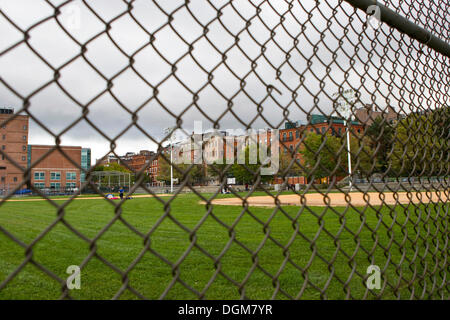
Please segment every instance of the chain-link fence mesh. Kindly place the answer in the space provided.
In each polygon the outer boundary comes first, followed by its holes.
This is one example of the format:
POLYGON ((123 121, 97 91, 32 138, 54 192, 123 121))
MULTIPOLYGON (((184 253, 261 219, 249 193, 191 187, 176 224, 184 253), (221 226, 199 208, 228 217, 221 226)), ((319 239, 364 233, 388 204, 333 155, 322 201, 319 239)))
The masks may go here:
MULTIPOLYGON (((448 253, 449 217, 449 57, 392 28, 346 2, 337 0, 309 1, 52 1, 2 3, 1 24, 5 37, 1 42, 1 103, 14 103, 15 113, 3 115, 1 126, 9 137, 8 127, 25 114, 31 120, 30 140, 34 132, 44 132, 54 144, 36 158, 21 160, 8 147, 0 150, 4 173, 11 167, 20 173, 20 180, 8 182, 0 203, 0 298, 47 298, 58 294, 59 298, 249 298, 449 299, 448 253), (62 147, 65 136, 82 136, 86 128, 110 150, 101 155, 121 159, 119 148, 125 135, 141 136, 156 148, 137 169, 125 161, 120 164, 135 175, 122 200, 85 200, 75 192, 63 200, 52 197, 36 184, 35 170, 43 160, 56 151, 87 177, 79 188, 106 197, 106 191, 92 173, 98 165, 87 170, 62 147), (160 195, 170 189, 164 174, 168 174, 171 161, 168 143, 174 129, 192 137, 192 120, 202 120, 205 126, 220 130, 232 128, 266 128, 265 142, 272 146, 279 139, 279 171, 270 176, 261 175, 262 163, 174 164, 175 188, 172 194, 160 195), (81 267, 82 289, 71 291, 66 280, 68 265, 81 267), (11 201, 25 188, 46 201, 11 201), (147 179, 156 160, 159 174, 158 189, 147 179), (367 269, 381 272, 379 286, 367 269), (162 135, 159 122, 175 128, 162 135), (109 113, 116 113, 126 125, 115 123, 109 113), (148 199, 138 199, 137 192, 153 196, 148 199), (57 107, 51 100, 64 95, 57 107), (61 119, 51 123, 52 113, 61 119), (230 186, 230 177, 240 186, 230 186), (204 188, 207 181, 216 188, 204 188), (353 117, 345 115, 348 107, 353 117)), ((444 41, 449 40, 448 1, 385 1, 379 2, 444 41)))

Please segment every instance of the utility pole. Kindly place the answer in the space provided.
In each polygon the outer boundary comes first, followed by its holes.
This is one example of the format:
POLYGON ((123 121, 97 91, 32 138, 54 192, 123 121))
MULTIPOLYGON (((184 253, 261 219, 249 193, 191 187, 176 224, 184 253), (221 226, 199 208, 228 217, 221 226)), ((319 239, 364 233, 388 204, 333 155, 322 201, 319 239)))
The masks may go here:
POLYGON ((347 129, 347 134, 346 132, 347 138, 347 143, 348 161, 349 179, 349 190, 352 191, 352 170, 351 159, 350 140, 350 134, 351 122, 351 118, 350 120, 346 120, 344 121, 344 125, 347 129), (347 124, 350 123, 350 125, 347 124))
POLYGON ((168 135, 169 133, 170 135, 169 139, 170 145, 170 181, 171 187, 170 192, 173 193, 173 150, 173 144, 174 132, 176 128, 177 127, 168 127, 164 129, 164 134, 168 135))

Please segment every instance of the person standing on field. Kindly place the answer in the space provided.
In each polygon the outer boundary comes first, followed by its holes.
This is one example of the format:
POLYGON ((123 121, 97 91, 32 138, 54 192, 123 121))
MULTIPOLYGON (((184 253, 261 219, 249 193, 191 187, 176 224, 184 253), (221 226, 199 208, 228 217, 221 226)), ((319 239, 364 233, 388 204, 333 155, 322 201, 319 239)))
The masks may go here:
POLYGON ((123 200, 123 196, 124 190, 122 186, 119 190, 120 199, 123 200))

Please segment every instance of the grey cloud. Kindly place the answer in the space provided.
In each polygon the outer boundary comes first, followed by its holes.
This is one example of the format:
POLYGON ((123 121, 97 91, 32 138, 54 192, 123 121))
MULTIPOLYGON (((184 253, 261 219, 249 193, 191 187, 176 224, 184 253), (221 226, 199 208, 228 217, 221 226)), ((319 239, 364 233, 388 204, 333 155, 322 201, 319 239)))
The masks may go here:
MULTIPOLYGON (((139 125, 156 140, 161 140, 163 128, 175 125, 177 121, 167 110, 178 116, 181 112, 182 127, 187 132, 192 132, 195 120, 202 120, 206 130, 220 117, 220 128, 243 128, 242 124, 229 112, 223 115, 231 103, 233 112, 247 124, 258 115, 258 103, 263 108, 262 113, 270 123, 266 123, 259 117, 252 127, 280 126, 284 119, 283 111, 287 108, 289 120, 304 120, 307 112, 333 113, 332 101, 321 91, 320 80, 329 96, 338 90, 338 85, 359 87, 363 101, 369 103, 374 97, 381 107, 388 103, 382 93, 396 97, 400 91, 394 87, 388 94, 389 70, 394 70, 401 76, 412 73, 412 68, 394 67, 393 51, 397 49, 395 41, 389 44, 393 49, 383 52, 390 29, 383 26, 376 39, 375 55, 370 57, 363 47, 371 48, 374 31, 369 29, 361 40, 357 37, 362 30, 365 14, 360 12, 346 35, 341 25, 349 25, 348 15, 354 10, 346 3, 334 13, 332 8, 338 5, 338 0, 322 1, 316 9, 316 1, 294 1, 291 14, 286 2, 281 0, 266 2, 240 0, 224 7, 225 1, 211 1, 216 10, 207 1, 197 0, 189 2, 189 9, 208 30, 203 38, 204 28, 196 22, 185 7, 173 13, 172 30, 168 25, 157 32, 153 43, 140 50, 149 40, 149 36, 127 13, 113 22, 108 34, 103 34, 88 44, 85 57, 101 74, 97 73, 81 56, 60 70, 59 84, 74 100, 69 97, 54 83, 42 90, 31 98, 30 112, 57 135, 81 116, 82 106, 89 104, 88 118, 112 140, 130 124, 133 112, 139 109, 139 125), (112 89, 96 99, 98 94, 107 89, 106 79, 112 79, 112 89), (241 32, 247 23, 239 14, 252 22, 247 31, 241 32), (214 47, 227 55, 226 66, 222 63, 222 56, 214 47), (130 56, 135 53, 132 64, 138 74, 129 67, 130 56), (268 96, 267 85, 277 88, 268 96), (245 77, 245 92, 241 90, 241 79, 245 77), (217 9, 222 7, 222 16, 217 20, 217 9), (378 67, 384 68, 384 74, 378 75, 378 67), (173 77, 171 64, 176 64, 176 70, 173 77), (203 88, 209 77, 212 85, 203 88), (157 99, 148 100, 157 90, 157 99), (356 58, 353 67, 348 56, 356 58), (265 47, 265 56, 261 56, 261 46, 265 47), (293 90, 298 95, 294 102, 292 98, 293 90), (375 81, 384 80, 377 89, 375 81), (293 37, 297 37, 298 43, 295 47, 293 37), (193 50, 189 53, 189 44, 193 44, 193 50), (245 55, 256 62, 254 66, 245 55), (257 8, 260 4, 261 11, 257 16, 257 8), (129 112, 122 108, 121 103, 128 108, 129 112), (313 16, 308 23, 309 11, 313 16), (176 33, 180 34, 186 42, 182 41, 176 33), (280 26, 280 16, 285 18, 280 26), (348 81, 343 80, 347 71, 348 81), (119 50, 113 41, 124 51, 119 50), (272 40, 272 36, 281 49, 272 40)), ((22 44, 0 58, 1 77, 21 95, 26 96, 54 78, 54 72, 22 44)), ((53 18, 30 31, 31 38, 29 42, 54 68, 59 68, 70 59, 80 53, 80 47, 64 33, 53 18)), ((59 21, 64 25, 73 27, 74 19, 73 14, 79 12, 80 27, 70 29, 70 33, 79 43, 84 43, 105 29, 105 25, 80 1, 74 1, 63 8, 59 21)), ((2 1, 2 10, 23 29, 54 14, 50 6, 39 0, 2 1)), ((84 120, 62 136, 63 143, 92 146, 94 158, 99 158, 109 150, 109 143, 84 120)), ((167 16, 151 1, 133 1, 133 17, 151 34, 168 21, 167 16)), ((155 149, 156 145, 137 129, 132 129, 117 141, 117 153, 141 149, 155 149)), ((87 2, 103 20, 110 21, 128 9, 124 1, 98 0, 87 2)), ((4 34, 0 42, 0 52, 23 37, 3 19, 0 24, 4 34)), ((22 108, 22 101, 0 83, 0 103, 22 108)), ((30 143, 51 143, 55 140, 32 122, 30 143)), ((160 1, 161 8, 168 13, 183 5, 185 1, 160 1)), ((408 64, 403 54, 398 62, 408 64)), ((391 98, 390 103, 396 107, 397 100, 391 98)), ((64 1, 51 1, 57 6, 64 1)))

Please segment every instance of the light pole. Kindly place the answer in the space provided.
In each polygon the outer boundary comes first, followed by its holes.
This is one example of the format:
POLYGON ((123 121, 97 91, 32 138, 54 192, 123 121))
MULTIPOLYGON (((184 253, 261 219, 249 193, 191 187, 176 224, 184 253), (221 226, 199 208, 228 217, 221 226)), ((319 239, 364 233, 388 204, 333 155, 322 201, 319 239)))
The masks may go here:
POLYGON ((170 142, 170 179, 171 187, 170 192, 173 193, 173 151, 173 134, 176 127, 168 127, 164 129, 164 133, 167 135, 170 134, 169 140, 170 142))
POLYGON ((349 185, 349 190, 352 191, 352 168, 351 161, 350 138, 350 132, 352 117, 352 112, 351 107, 355 102, 356 98, 355 93, 353 89, 348 89, 343 92, 342 97, 339 92, 333 94, 333 97, 338 97, 336 109, 339 115, 344 117, 344 125, 346 129, 347 150, 348 156, 348 163, 349 185))

